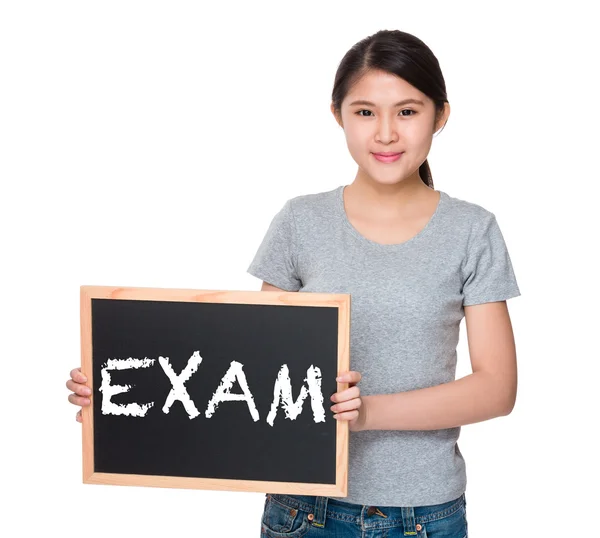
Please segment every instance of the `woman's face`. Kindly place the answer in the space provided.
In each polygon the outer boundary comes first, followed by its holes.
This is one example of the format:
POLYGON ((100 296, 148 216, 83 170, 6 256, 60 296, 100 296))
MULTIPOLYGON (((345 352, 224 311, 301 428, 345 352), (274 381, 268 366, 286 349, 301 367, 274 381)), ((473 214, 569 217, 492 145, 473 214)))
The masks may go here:
POLYGON ((367 174, 373 181, 386 184, 394 184, 407 179, 422 182, 418 175, 418 169, 427 157, 432 143, 432 135, 443 126, 449 114, 449 106, 446 102, 445 114, 435 123, 435 110, 433 101, 403 79, 383 71, 371 70, 360 79, 351 89, 343 101, 341 107, 341 120, 336 115, 336 119, 344 130, 348 148, 352 157, 359 166, 359 173, 367 174), (374 154, 382 152, 402 153, 396 161, 384 162, 377 159, 374 154))

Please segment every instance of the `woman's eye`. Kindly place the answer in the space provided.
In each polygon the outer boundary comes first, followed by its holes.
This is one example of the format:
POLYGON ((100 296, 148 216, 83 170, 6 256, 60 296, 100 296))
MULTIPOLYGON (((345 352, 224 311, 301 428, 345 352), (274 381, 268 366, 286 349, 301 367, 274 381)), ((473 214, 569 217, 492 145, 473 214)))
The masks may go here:
MULTIPOLYGON (((415 114, 415 111, 411 109, 402 109, 404 110, 400 111, 400 115, 407 117, 411 116, 415 114), (411 114, 402 114, 405 112, 411 112, 411 114)), ((356 112, 356 114, 365 117, 369 117, 362 114, 360 113, 364 112, 368 112, 370 114, 372 114, 370 110, 367 110, 363 109, 356 112)))

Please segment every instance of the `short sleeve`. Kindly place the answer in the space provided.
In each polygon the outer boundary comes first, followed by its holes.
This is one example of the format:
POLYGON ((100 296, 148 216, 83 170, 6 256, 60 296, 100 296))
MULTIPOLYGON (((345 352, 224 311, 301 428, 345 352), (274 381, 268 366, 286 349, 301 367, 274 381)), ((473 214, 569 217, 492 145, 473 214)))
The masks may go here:
POLYGON ((463 269, 463 305, 466 306, 490 302, 501 301, 521 295, 516 279, 510 257, 502 234, 494 214, 489 211, 485 218, 474 228, 468 243, 468 249, 463 269))
POLYGON ((296 232, 291 200, 287 200, 281 210, 274 216, 262 241, 254 257, 247 270, 248 273, 272 285, 287 291, 297 291, 303 286, 297 269, 296 232))

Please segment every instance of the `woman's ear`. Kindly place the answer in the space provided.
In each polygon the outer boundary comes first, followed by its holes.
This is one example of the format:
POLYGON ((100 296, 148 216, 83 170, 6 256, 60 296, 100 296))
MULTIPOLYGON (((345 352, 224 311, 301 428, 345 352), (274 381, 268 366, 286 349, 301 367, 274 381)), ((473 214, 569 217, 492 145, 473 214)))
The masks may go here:
POLYGON ((334 107, 333 103, 331 103, 330 109, 337 123, 343 128, 343 123, 340 115, 338 115, 334 107))
POLYGON ((437 117, 435 126, 434 131, 435 134, 444 127, 448 120, 450 113, 450 104, 447 102, 445 102, 443 111, 438 114, 437 117))

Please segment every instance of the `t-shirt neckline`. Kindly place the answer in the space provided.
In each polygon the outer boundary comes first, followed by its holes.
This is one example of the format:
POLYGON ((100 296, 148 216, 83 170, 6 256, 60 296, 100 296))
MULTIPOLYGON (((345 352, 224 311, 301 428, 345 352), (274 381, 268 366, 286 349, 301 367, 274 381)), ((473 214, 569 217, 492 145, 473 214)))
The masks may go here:
POLYGON ((380 250, 394 251, 402 249, 425 237, 431 233, 439 219, 440 214, 445 204, 448 195, 444 191, 438 190, 440 194, 440 198, 433 214, 425 226, 418 233, 407 240, 400 243, 384 244, 373 241, 364 236, 352 225, 347 216, 344 205, 343 195, 344 189, 347 185, 340 185, 336 191, 336 207, 339 215, 344 224, 345 228, 355 237, 364 244, 380 250))

